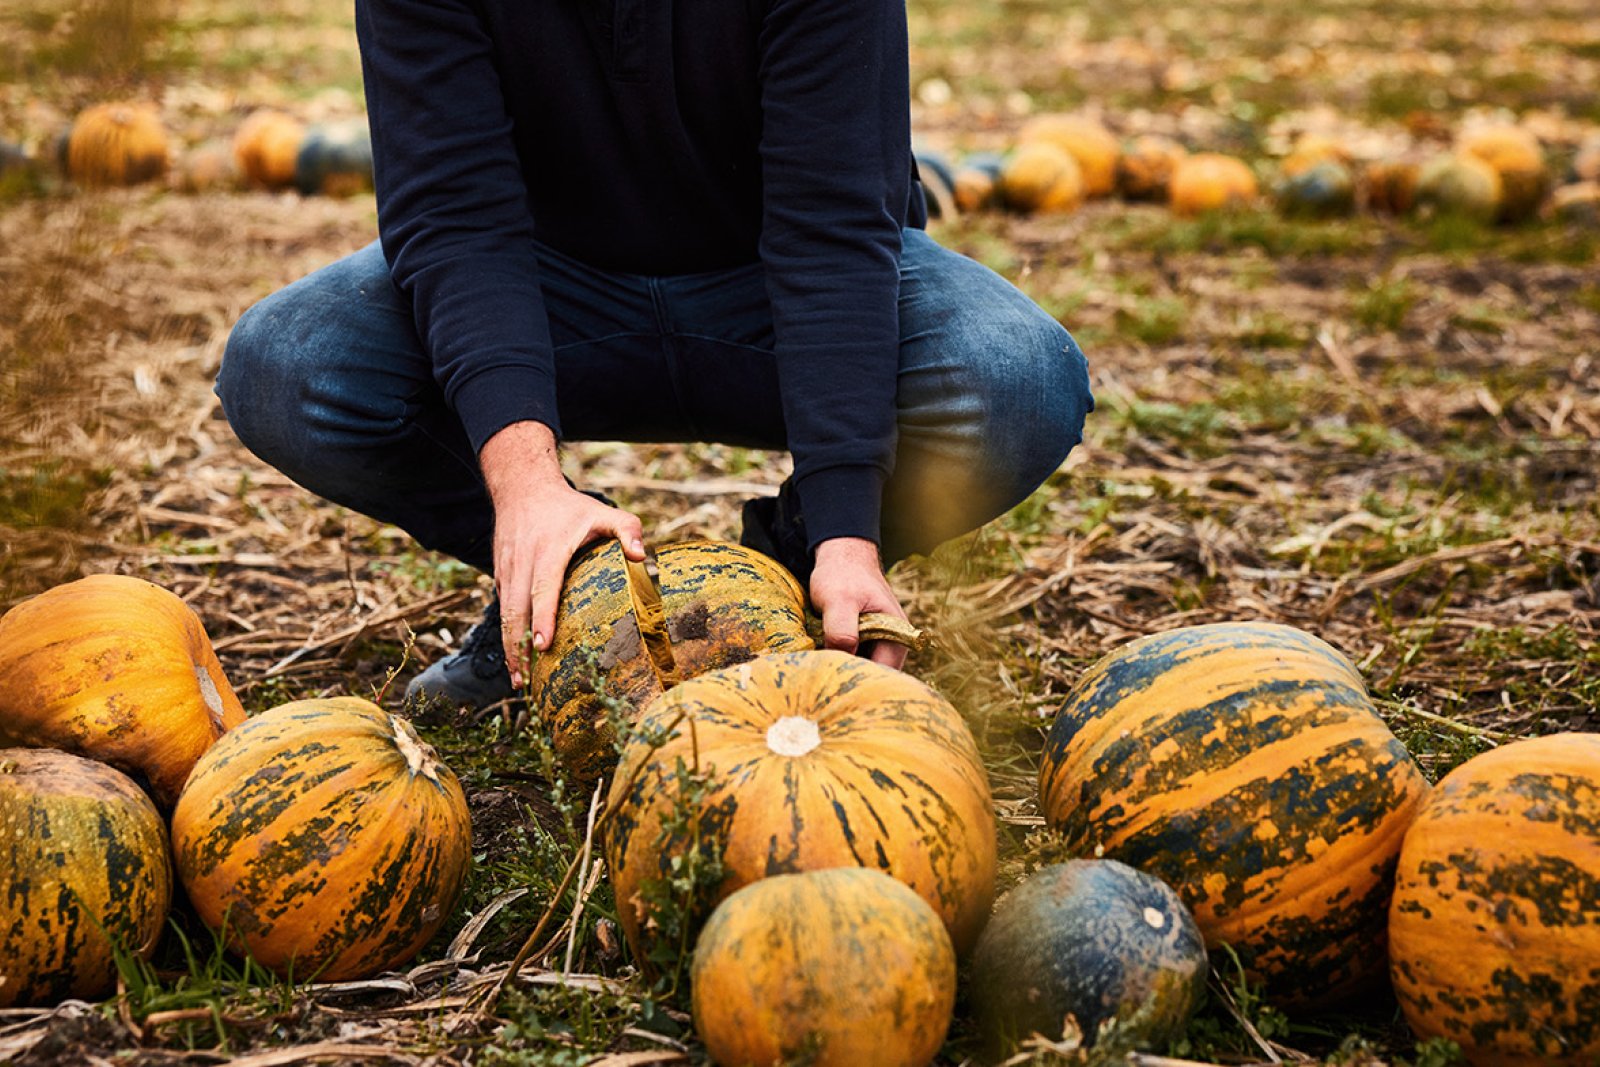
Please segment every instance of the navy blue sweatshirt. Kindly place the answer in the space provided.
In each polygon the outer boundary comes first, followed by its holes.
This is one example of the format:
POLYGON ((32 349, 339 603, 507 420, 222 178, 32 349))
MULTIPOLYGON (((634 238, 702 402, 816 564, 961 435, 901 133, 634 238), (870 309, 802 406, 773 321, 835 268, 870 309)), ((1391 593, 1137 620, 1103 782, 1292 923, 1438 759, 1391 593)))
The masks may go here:
POLYGON ((780 381, 796 486, 811 543, 839 535, 878 539, 881 489, 893 463, 899 332, 897 302, 901 226, 923 221, 911 174, 905 0, 356 0, 356 17, 374 145, 380 232, 394 281, 412 302, 416 323, 445 395, 477 448, 510 422, 536 419, 560 434, 549 329, 530 243, 535 240, 598 268, 659 276, 762 262, 774 317, 780 381))

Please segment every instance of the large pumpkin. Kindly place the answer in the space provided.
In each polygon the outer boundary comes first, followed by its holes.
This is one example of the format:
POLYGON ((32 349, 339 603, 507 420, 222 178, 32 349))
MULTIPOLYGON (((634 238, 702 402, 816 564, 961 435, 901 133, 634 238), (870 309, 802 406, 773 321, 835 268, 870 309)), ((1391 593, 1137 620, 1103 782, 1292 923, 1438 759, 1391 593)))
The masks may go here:
POLYGON ((1471 1063, 1501 1067, 1586 1067, 1600 1062, 1600 735, 1569 733, 1519 741, 1474 757, 1447 775, 1438 785, 1404 840, 1390 916, 1390 958, 1395 990, 1407 1020, 1420 1036, 1446 1038, 1461 1045, 1471 1063))
POLYGON ((1338 650, 1295 628, 1265 623, 1226 623, 1178 629, 1133 641, 1100 660, 1083 675, 1052 724, 1040 770, 1041 803, 1047 819, 1084 853, 1114 858, 1156 875, 1174 887, 1194 914, 1209 946, 1230 943, 1271 999, 1290 1004, 1323 1004, 1363 990, 1383 978, 1386 914, 1400 840, 1427 791, 1426 780, 1407 752, 1375 713, 1358 672, 1338 650))
POLYGON ((13 608, 0 622, 0 743, 61 748, 107 762, 147 783, 161 808, 170 809, 195 761, 225 731, 245 720, 244 711, 228 682, 197 616, 178 596, 153 584, 130 576, 97 575, 60 585, 13 608))
POLYGON ((579 778, 592 780, 614 764, 616 756, 610 719, 619 709, 627 718, 678 680, 739 663, 766 652, 808 649, 814 645, 805 628, 803 593, 792 575, 765 555, 732 543, 698 540, 663 546, 657 556, 658 578, 652 579, 639 564, 628 564, 617 541, 600 543, 578 558, 569 571, 558 610, 553 646, 536 660, 530 686, 534 704, 564 766, 579 778))
POLYGON ((1045 114, 1031 119, 1023 125, 1017 136, 1018 146, 1042 143, 1055 145, 1076 160, 1081 175, 1083 195, 1093 198, 1111 195, 1115 188, 1120 146, 1116 138, 1097 120, 1077 115, 1045 114))
POLYGON ((1076 1035, 1085 1047, 1105 1046, 1129 1050, 1159 1050, 1181 1035, 1204 994, 1209 965, 1201 933, 1177 894, 1157 878, 1111 860, 1077 860, 1040 869, 1000 900, 973 953, 971 991, 980 1028, 991 1048, 1003 1055, 1034 1034, 1055 1042, 1076 1035))
POLYGON ((311 126, 301 143, 294 164, 294 180, 298 191, 305 195, 349 196, 370 190, 373 184, 373 156, 370 134, 365 120, 311 126))
POLYGON ((714 1062, 732 1067, 775 1067, 798 1060, 820 1067, 921 1067, 931 1061, 942 1044, 952 1016, 956 987, 956 957, 941 919, 925 901, 900 882, 875 870, 850 867, 768 877, 737 891, 716 908, 697 940, 691 972, 694 1024, 714 1062))
POLYGON ((212 931, 226 932, 230 945, 280 974, 329 980, 361 978, 408 961, 444 924, 463 884, 470 860, 471 826, 463 792, 455 776, 405 721, 360 698, 341 697, 291 702, 263 712, 223 738, 196 766, 173 815, 173 847, 179 876, 199 916, 212 931))
POLYGON ((71 180, 90 186, 132 185, 159 178, 165 174, 169 160, 168 136, 156 108, 144 103, 118 102, 91 106, 76 117, 68 135, 66 147, 66 169, 71 180))
POLYGON ((1457 145, 1462 154, 1479 159, 1491 166, 1499 175, 1502 189, 1497 217, 1504 222, 1524 221, 1536 214, 1550 186, 1544 153, 1539 141, 1531 132, 1516 126, 1488 126, 1465 132, 1457 145))
POLYGON ((989 913, 996 865, 995 824, 987 777, 971 735, 956 709, 926 686, 901 672, 835 651, 814 651, 765 656, 685 682, 652 703, 638 721, 639 732, 626 746, 610 791, 606 854, 624 931, 640 959, 647 958, 653 919, 647 888, 672 873, 675 859, 692 848, 690 826, 720 849, 725 876, 713 895, 717 900, 764 876, 847 865, 880 869, 903 881, 936 908, 960 952, 970 948, 989 913), (706 787, 697 800, 687 795, 679 764, 702 773, 706 787))
POLYGON ((49 749, 4 749, 0 751, 0 868, 4 871, 0 902, 0 1008, 22 1005, 53 1005, 66 998, 97 998, 110 990, 117 976, 115 950, 149 958, 166 923, 173 885, 164 824, 147 796, 126 776, 105 764, 49 749))
POLYGON ((1018 212, 1046 214, 1071 212, 1079 206, 1084 196, 1084 188, 1081 170, 1075 158, 1055 144, 1041 141, 1020 146, 1005 162, 999 176, 998 185, 1000 199, 1007 208, 1018 212))
POLYGON ((251 113, 241 124, 233 138, 233 151, 238 169, 250 183, 269 189, 287 188, 296 181, 298 152, 306 136, 306 127, 298 118, 281 111, 263 108, 251 113))

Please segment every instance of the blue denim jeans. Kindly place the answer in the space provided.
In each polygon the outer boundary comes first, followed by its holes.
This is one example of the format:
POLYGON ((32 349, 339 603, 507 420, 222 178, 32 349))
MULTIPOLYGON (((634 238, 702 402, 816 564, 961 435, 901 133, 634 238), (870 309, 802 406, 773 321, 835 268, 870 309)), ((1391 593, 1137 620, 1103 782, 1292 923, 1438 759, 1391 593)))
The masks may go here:
MULTIPOLYGON (((376 243, 267 297, 243 315, 229 337, 216 389, 235 434, 260 458, 319 496, 405 530, 419 542, 487 571, 491 564, 492 508, 466 434, 435 383, 406 302, 393 286, 380 247, 376 243)), ((881 537, 886 563, 923 551, 983 524, 1027 498, 1078 444, 1092 401, 1084 356, 1066 330, 1003 278, 916 230, 906 230, 901 265, 897 457, 885 489, 881 537)), ((686 276, 653 277, 604 272, 540 247, 541 282, 555 346, 558 407, 565 439, 640 442, 714 442, 777 450, 786 448, 770 309, 760 265, 686 276)))

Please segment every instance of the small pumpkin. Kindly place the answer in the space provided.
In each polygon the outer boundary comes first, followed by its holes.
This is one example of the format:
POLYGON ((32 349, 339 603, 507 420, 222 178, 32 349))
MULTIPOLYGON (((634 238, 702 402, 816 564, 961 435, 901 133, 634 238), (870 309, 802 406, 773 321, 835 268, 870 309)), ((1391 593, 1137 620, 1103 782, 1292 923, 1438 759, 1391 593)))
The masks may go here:
POLYGON ((1119 142, 1100 122, 1083 116, 1054 114, 1036 116, 1024 124, 1017 136, 1017 145, 1024 146, 1039 143, 1053 144, 1072 157, 1077 162, 1081 176, 1083 195, 1089 198, 1109 196, 1116 188, 1116 170, 1121 151, 1119 142))
POLYGON ((178 875, 198 915, 213 932, 225 932, 231 947, 280 974, 331 981, 366 977, 410 960, 447 920, 465 880, 471 856, 471 826, 464 795, 456 777, 405 721, 360 698, 337 697, 287 703, 257 715, 222 739, 198 762, 173 814, 172 833, 178 875))
POLYGON ((948 159, 940 152, 923 149, 914 151, 914 159, 929 219, 950 219, 958 213, 954 193, 954 173, 948 159))
POLYGON ((813 647, 805 626, 804 595, 794 577, 768 557, 741 545, 696 539, 663 546, 656 555, 658 578, 652 580, 641 565, 628 564, 617 541, 601 542, 579 556, 569 570, 561 598, 551 647, 536 659, 530 685, 532 703, 549 733, 563 766, 580 779, 593 781, 617 759, 606 703, 625 710, 628 717, 680 679, 735 664, 765 652, 813 647))
POLYGON ((1173 139, 1156 135, 1142 135, 1134 140, 1119 156, 1117 171, 1117 190, 1124 199, 1135 201, 1165 201, 1168 195, 1170 180, 1177 166, 1189 153, 1183 145, 1173 139))
POLYGON ((6 887, 0 894, 0 1007, 54 1005, 67 998, 94 999, 110 991, 117 977, 116 950, 150 958, 165 926, 173 883, 164 823, 148 797, 126 776, 104 764, 51 749, 0 749, 0 861, 6 887))
POLYGON ((226 678, 198 616, 174 593, 139 578, 117 575, 94 575, 55 587, 19 605, 0 618, 0 675, 7 679, 0 691, 0 744, 61 748, 107 762, 148 784, 159 806, 169 810, 196 760, 226 730, 244 721, 245 713, 226 678))
POLYGON ((1299 137, 1279 168, 1285 179, 1292 179, 1322 164, 1333 163, 1348 168, 1352 163, 1352 157, 1347 147, 1337 138, 1324 134, 1306 133, 1299 137))
POLYGON ((1033 214, 1067 213, 1077 209, 1085 195, 1080 165, 1069 153, 1052 143, 1038 142, 1020 146, 1007 160, 1000 174, 998 186, 1001 201, 1011 210, 1033 214))
POLYGON ((993 206, 997 200, 999 179, 1004 166, 1004 157, 995 153, 975 153, 964 158, 953 174, 953 193, 958 209, 965 212, 982 210, 993 206))
POLYGON ((1159 879, 1112 860, 1076 860, 1039 869, 1000 900, 973 953, 971 990, 980 1029, 991 1048, 1004 1057, 1033 1034, 1055 1042, 1074 1036, 1085 1046, 1123 1050, 1159 1050, 1180 1036, 1203 998, 1209 965, 1202 937, 1190 913, 1173 890, 1159 879))
POLYGON ((1424 165, 1418 175, 1416 196, 1418 205, 1435 215, 1460 217, 1483 223, 1492 222, 1500 212, 1504 189, 1499 173, 1491 165, 1476 157, 1452 155, 1437 157, 1424 165))
POLYGON ((370 134, 365 121, 356 121, 312 126, 306 133, 295 158, 294 183, 302 195, 350 196, 371 190, 373 183, 373 156, 370 134))
POLYGON ((1384 214, 1399 216, 1409 214, 1416 206, 1418 185, 1422 163, 1409 157, 1369 162, 1363 173, 1366 203, 1371 210, 1384 214))
POLYGON ((1547 212, 1552 218, 1569 224, 1591 226, 1600 225, 1600 181, 1583 181, 1563 186, 1555 190, 1547 205, 1547 212))
POLYGON ((214 141, 197 146, 182 155, 177 168, 176 183, 179 190, 188 193, 205 193, 230 189, 238 185, 240 175, 231 145, 226 142, 214 141))
POLYGON ((1305 168, 1287 177, 1276 189, 1276 197, 1281 210, 1288 215, 1296 217, 1330 218, 1348 215, 1354 209, 1355 185, 1353 176, 1348 167, 1338 161, 1326 160, 1305 168))
POLYGON ((68 133, 65 158, 68 176, 74 181, 91 186, 127 186, 157 179, 165 174, 169 161, 169 139, 157 109, 152 105, 136 102, 116 102, 92 106, 78 115, 68 133))
POLYGON ((1513 742, 1470 759, 1442 779, 1405 837, 1389 919, 1391 967, 1395 990, 1406 1019, 1419 1036, 1456 1041, 1473 1064, 1501 1067, 1576 1067, 1600 1062, 1600 735, 1567 733, 1513 742))
POLYGON ((901 672, 833 650, 768 655, 686 681, 649 704, 623 754, 609 793, 610 821, 604 847, 624 931, 638 958, 648 959, 654 914, 646 890, 695 845, 679 809, 686 804, 703 848, 718 850, 725 875, 713 900, 769 875, 842 866, 877 868, 905 882, 936 909, 960 952, 970 948, 989 913, 996 867, 995 821, 986 773, 969 730, 956 710, 930 688, 901 672), (679 765, 701 771, 704 791, 688 789, 679 765))
POLYGON ((691 969, 694 1024, 714 1062, 734 1067, 774 1066, 799 1060, 819 1067, 923 1067, 937 1055, 951 1021, 956 990, 956 957, 942 922, 928 903, 900 882, 878 871, 852 867, 770 876, 738 890, 717 906, 698 937, 691 969))
POLYGON ((263 108, 251 113, 240 125, 233 138, 233 151, 238 169, 248 182, 260 187, 273 190, 286 188, 295 182, 298 153, 306 134, 305 124, 293 116, 275 109, 263 108))
POLYGON ((1302 630, 1270 623, 1223 623, 1183 628, 1138 639, 1105 656, 1082 675, 1052 724, 1040 767, 1042 812, 1079 852, 1120 860, 1167 881, 1191 909, 1209 947, 1228 942, 1238 951, 1248 975, 1281 1004, 1322 1006, 1369 990, 1382 980, 1387 907, 1401 839, 1428 789, 1420 769, 1376 714, 1356 668, 1339 652, 1302 630))
POLYGON ((1458 152, 1489 164, 1499 175, 1501 186, 1497 217, 1501 222, 1518 222, 1534 217, 1548 192, 1550 182, 1543 150, 1537 138, 1531 132, 1516 126, 1500 125, 1479 128, 1465 132, 1458 143, 1458 152))
POLYGON ((1257 199, 1260 189, 1254 173, 1242 160, 1222 154, 1207 152, 1189 156, 1175 165, 1169 184, 1168 199, 1171 209, 1180 216, 1195 216, 1211 212, 1247 207, 1257 199))

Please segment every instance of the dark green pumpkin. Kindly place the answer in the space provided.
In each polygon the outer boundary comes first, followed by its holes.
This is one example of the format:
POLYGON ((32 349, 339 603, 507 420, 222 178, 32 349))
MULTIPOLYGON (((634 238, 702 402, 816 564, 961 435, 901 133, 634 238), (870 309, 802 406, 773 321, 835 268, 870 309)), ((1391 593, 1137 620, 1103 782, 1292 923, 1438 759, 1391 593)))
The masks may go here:
POLYGON ((1175 892, 1159 879, 1112 860, 1077 860, 1040 869, 999 902, 975 950, 972 967, 972 995, 980 1029, 992 1050, 1005 1055, 1034 1033, 1055 1042, 1075 1032, 1084 1046, 1131 1051, 1161 1049, 1181 1034, 1204 994, 1208 963, 1201 931, 1175 892))
POLYGON ((363 121, 313 126, 306 132, 295 161, 295 185, 302 195, 348 196, 371 189, 373 181, 373 157, 369 130, 363 121))
POLYGON ((1275 193, 1280 207, 1284 213, 1295 217, 1326 218, 1345 216, 1353 211, 1355 199, 1355 182, 1349 167, 1337 160, 1324 160, 1285 178, 1275 193))

